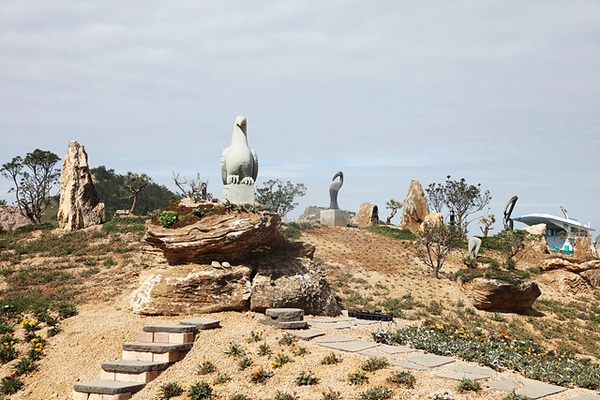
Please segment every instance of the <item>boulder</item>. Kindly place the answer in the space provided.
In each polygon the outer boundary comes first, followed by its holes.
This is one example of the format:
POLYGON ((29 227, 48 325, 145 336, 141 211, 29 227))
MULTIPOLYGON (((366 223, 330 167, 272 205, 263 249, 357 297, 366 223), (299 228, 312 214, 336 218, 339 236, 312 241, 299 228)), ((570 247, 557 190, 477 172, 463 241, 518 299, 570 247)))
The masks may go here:
POLYGON ((581 273, 580 276, 586 280, 589 284, 591 287, 596 288, 600 287, 600 269, 595 269, 593 270, 588 270, 581 273))
POLYGON ((429 213, 429 209, 425 197, 423 189, 419 181, 412 180, 405 200, 399 225, 403 229, 407 228, 414 232, 417 232, 429 213))
POLYGON ((225 269, 217 269, 204 265, 190 265, 173 268, 146 270, 140 278, 140 285, 132 294, 130 300, 130 308, 136 313, 147 315, 170 315, 208 313, 222 311, 244 311, 248 309, 251 290, 251 268, 241 265, 225 269))
POLYGON ((546 232, 547 228, 546 224, 542 223, 523 228, 525 231, 529 233, 528 240, 530 241, 532 249, 533 249, 541 253, 548 254, 550 253, 549 247, 546 240, 546 232))
POLYGON ((563 258, 552 258, 541 261, 539 265, 541 270, 543 271, 560 270, 564 270, 576 273, 581 273, 585 271, 592 270, 596 270, 600 269, 600 260, 596 259, 588 261, 581 263, 575 263, 563 258))
POLYGON ((59 228, 68 231, 73 231, 86 228, 90 226, 102 224, 104 221, 104 204, 100 200, 95 189, 89 168, 87 155, 83 146, 75 141, 69 141, 68 146, 67 153, 65 157, 62 169, 60 181, 60 201, 57 219, 59 228))
POLYGON ((529 279, 517 284, 511 284, 502 280, 480 277, 461 285, 461 289, 477 309, 486 310, 502 310, 518 312, 523 312, 530 309, 535 301, 542 294, 536 282, 529 279))
POLYGON ((205 213, 199 220, 182 227, 166 228, 157 225, 154 219, 146 224, 146 235, 143 247, 142 262, 147 269, 140 278, 139 286, 128 300, 130 309, 139 314, 185 314, 234 310, 241 311, 251 310, 261 312, 269 308, 301 308, 306 314, 336 316, 340 314, 341 310, 327 283, 323 270, 313 259, 315 247, 309 243, 287 241, 279 229, 279 215, 269 212, 254 213, 240 212, 212 212, 205 213))
POLYGON ((574 258, 582 260, 588 260, 597 258, 596 250, 594 247, 592 237, 588 236, 589 237, 576 237, 575 241, 574 258))
POLYGON ((565 294, 572 295, 591 294, 592 289, 588 283, 579 275, 572 272, 561 270, 553 270, 545 273, 537 277, 537 280, 554 288, 560 292, 565 294))
POLYGON ((377 225, 379 222, 378 208, 377 205, 367 202, 361 204, 358 211, 352 220, 353 224, 360 228, 363 228, 369 226, 377 225))
POLYGON ((31 224, 31 222, 28 218, 21 214, 18 208, 11 206, 0 206, 0 233, 4 231, 10 231, 31 224))
POLYGON ((238 212, 221 214, 217 213, 210 213, 202 217, 201 221, 179 228, 165 228, 148 220, 146 228, 145 242, 162 250, 167 262, 172 265, 190 263, 210 263, 214 260, 222 259, 231 262, 241 261, 267 253, 284 244, 286 240, 279 231, 279 224, 280 218, 278 214, 266 211, 260 213, 238 212))
POLYGON ((439 212, 430 212, 424 219, 419 229, 421 231, 423 231, 425 226, 428 224, 437 225, 443 225, 444 221, 444 217, 443 213, 439 212))

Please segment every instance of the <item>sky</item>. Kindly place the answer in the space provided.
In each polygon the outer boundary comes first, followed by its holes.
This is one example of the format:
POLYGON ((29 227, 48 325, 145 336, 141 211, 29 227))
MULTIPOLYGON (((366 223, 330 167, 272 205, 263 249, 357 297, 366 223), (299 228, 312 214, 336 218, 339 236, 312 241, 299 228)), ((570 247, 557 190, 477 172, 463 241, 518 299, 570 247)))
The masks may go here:
MULTIPOLYGON (((491 213, 501 222, 505 204, 513 195, 519 197, 512 216, 533 213, 561 214, 560 205, 573 217, 600 230, 600 2, 571 0, 487 1, 320 0, 116 1, 3 0, 0 4, 0 164, 39 148, 64 158, 69 140, 75 140, 85 147, 91 167, 104 166, 118 173, 145 173, 175 192, 173 173, 192 178, 199 173, 213 195, 221 198, 220 155, 230 143, 236 115, 248 118, 248 141, 259 157, 258 187, 271 178, 305 184, 308 191, 288 217, 295 220, 307 206, 329 206, 329 186, 338 170, 344 172, 344 183, 337 198, 341 209, 355 212, 364 201, 377 204, 383 221, 390 212, 384 207, 389 199, 404 201, 412 179, 426 187, 431 183, 443 183, 448 175, 490 191, 493 199, 481 215, 491 213)), ((12 183, 0 176, 0 199, 15 200, 7 193, 12 183)), ((480 233, 475 220, 469 228, 473 234, 480 233)), ((498 221, 492 234, 503 228, 498 221)))

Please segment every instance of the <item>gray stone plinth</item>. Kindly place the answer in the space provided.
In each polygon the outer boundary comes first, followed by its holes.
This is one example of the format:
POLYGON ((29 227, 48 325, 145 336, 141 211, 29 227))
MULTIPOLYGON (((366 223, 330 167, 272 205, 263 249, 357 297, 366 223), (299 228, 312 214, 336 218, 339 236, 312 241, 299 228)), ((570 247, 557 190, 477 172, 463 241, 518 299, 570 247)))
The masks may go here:
POLYGON ((104 380, 94 380, 96 381, 82 382, 74 385, 74 389, 76 392, 87 393, 107 394, 110 395, 115 394, 130 393, 128 392, 134 393, 144 388, 145 384, 143 383, 124 382, 104 380))
POLYGON ((141 361, 121 360, 117 360, 119 361, 107 362, 102 363, 101 367, 104 371, 111 372, 117 372, 133 374, 137 374, 145 372, 156 371, 160 371, 165 369, 169 367, 172 363, 160 362, 149 362, 141 361))
POLYGON ((273 320, 282 321, 302 321, 304 317, 304 310, 296 308, 270 308, 265 310, 265 315, 269 317, 273 320))
POLYGON ((440 356, 433 354, 423 354, 421 355, 414 356, 406 360, 407 361, 425 366, 430 368, 437 367, 447 364, 455 362, 455 359, 448 357, 440 356))
POLYGON ((227 200, 232 203, 250 204, 254 204, 255 200, 255 196, 254 185, 231 184, 229 185, 224 185, 222 194, 222 198, 227 200))
POLYGON ((220 327, 220 321, 213 319, 205 319, 200 318, 196 319, 189 319, 183 320, 178 323, 181 325, 190 325, 195 327, 196 329, 201 330, 215 329, 220 327))
POLYGON ((523 388, 514 392, 518 395, 524 396, 530 399, 537 399, 561 392, 566 390, 566 388, 533 380, 527 379, 523 379, 523 388))
POLYGON ((195 326, 189 325, 153 325, 149 326, 144 326, 143 329, 144 332, 155 332, 176 333, 188 333, 190 332, 195 333, 197 329, 195 326))
POLYGON ((322 210, 320 213, 320 219, 321 223, 329 227, 346 227, 348 224, 348 216, 346 211, 338 210, 333 210, 330 209, 326 210, 322 210))
POLYGON ((140 342, 130 342, 123 344, 123 350, 128 351, 142 352, 161 353, 166 353, 176 351, 189 351, 193 347, 193 343, 181 344, 156 343, 140 342))

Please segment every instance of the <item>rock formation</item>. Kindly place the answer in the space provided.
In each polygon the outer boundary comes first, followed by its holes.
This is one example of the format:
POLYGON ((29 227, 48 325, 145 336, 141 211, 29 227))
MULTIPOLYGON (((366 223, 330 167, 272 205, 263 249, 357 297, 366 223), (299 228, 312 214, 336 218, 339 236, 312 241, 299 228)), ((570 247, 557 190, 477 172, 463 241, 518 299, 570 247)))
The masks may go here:
POLYGON ((352 220, 353 223, 360 228, 363 228, 368 226, 377 225, 379 222, 378 209, 377 205, 367 202, 361 204, 358 211, 352 220))
POLYGON ((575 242, 574 257, 578 259, 582 259, 587 260, 597 258, 597 254, 595 249, 593 243, 592 237, 588 236, 589 237, 576 237, 575 242))
POLYGON ((444 217, 443 213, 439 212, 431 212, 425 217, 423 222, 422 222, 420 227, 419 230, 423 231, 426 224, 441 225, 444 223, 444 217))
POLYGON ((420 228, 421 224, 429 213, 429 210, 422 186, 418 181, 412 179, 405 201, 399 226, 404 229, 407 228, 416 233, 420 228))
POLYGON ((532 280, 526 280, 519 284, 511 284, 502 280, 480 277, 461 285, 461 289, 470 300, 475 308, 483 310, 501 310, 521 312, 529 310, 535 301, 542 294, 536 282, 532 280))
MULTIPOLYGON (((147 222, 143 262, 147 268, 140 277, 140 284, 131 297, 129 305, 132 310, 141 314, 165 314, 169 315, 199 313, 231 310, 263 312, 266 308, 302 308, 306 314, 319 315, 339 315, 341 310, 329 288, 322 269, 313 260, 314 246, 301 242, 288 242, 283 236, 279 227, 280 215, 270 212, 252 212, 224 211, 224 206, 220 204, 221 209, 208 212, 188 225, 165 229, 152 220, 147 222)), ((181 206, 177 211, 181 215, 192 210, 181 206)))
POLYGON ((563 294, 572 295, 590 294, 592 292, 592 288, 586 281, 586 280, 579 275, 573 272, 561 270, 554 270, 545 273, 535 278, 541 283, 543 283, 553 287, 563 294))
POLYGON ((60 181, 60 201, 57 220, 59 228, 68 231, 72 231, 81 229, 104 223, 104 203, 100 202, 92 180, 92 176, 89 170, 88 159, 84 147, 75 141, 70 141, 64 161, 60 181))
POLYGON ((31 224, 31 222, 28 218, 21 214, 18 208, 11 206, 0 206, 0 233, 5 231, 9 231, 31 224))

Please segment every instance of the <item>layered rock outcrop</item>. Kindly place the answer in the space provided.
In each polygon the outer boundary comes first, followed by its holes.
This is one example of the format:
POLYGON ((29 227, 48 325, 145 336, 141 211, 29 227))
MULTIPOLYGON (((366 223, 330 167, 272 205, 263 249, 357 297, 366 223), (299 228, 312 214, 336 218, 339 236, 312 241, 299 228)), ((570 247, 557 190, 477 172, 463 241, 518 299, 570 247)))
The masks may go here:
POLYGON ((73 231, 86 228, 90 226, 102 224, 104 221, 104 204, 100 200, 95 189, 89 167, 87 154, 83 146, 75 141, 70 141, 68 145, 67 153, 65 157, 62 169, 60 181, 60 201, 57 219, 59 228, 68 231, 73 231))
POLYGON ((226 311, 250 311, 263 312, 268 308, 302 308, 306 314, 338 316, 341 310, 330 289, 322 269, 313 259, 315 247, 304 242, 288 242, 283 236, 279 227, 280 218, 278 214, 269 212, 237 212, 209 211, 197 221, 181 227, 164 228, 151 221, 147 223, 144 258, 145 270, 140 276, 140 284, 131 297, 129 305, 132 310, 141 314, 161 314, 170 315, 226 311))
POLYGON ((399 226, 403 229, 407 228, 414 232, 417 232, 429 213, 429 209, 425 197, 423 189, 419 181, 412 180, 405 200, 399 226))
POLYGON ((377 205, 367 202, 360 204, 359 209, 354 217, 353 217, 352 221, 357 227, 362 228, 369 226, 377 225, 379 222, 379 218, 378 209, 377 205))
POLYGON ((28 218, 21 214, 18 208, 11 206, 0 206, 0 232, 9 231, 31 224, 31 222, 28 218))
POLYGON ((461 289, 470 300, 475 308, 483 310, 501 310, 521 312, 529 310, 535 301, 542 294, 536 282, 532 280, 525 280, 518 284, 513 284, 497 279, 481 277, 476 278, 469 282, 462 284, 461 289))

